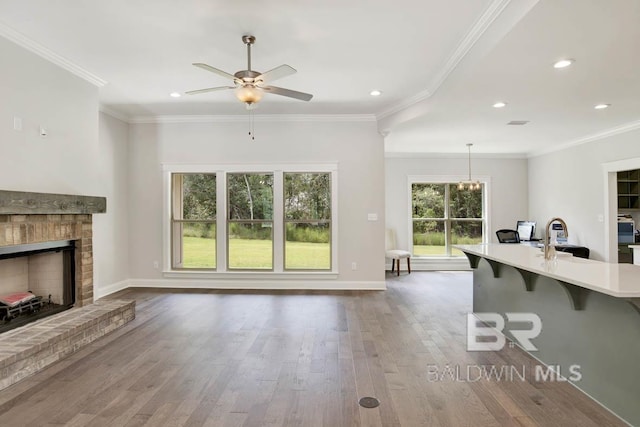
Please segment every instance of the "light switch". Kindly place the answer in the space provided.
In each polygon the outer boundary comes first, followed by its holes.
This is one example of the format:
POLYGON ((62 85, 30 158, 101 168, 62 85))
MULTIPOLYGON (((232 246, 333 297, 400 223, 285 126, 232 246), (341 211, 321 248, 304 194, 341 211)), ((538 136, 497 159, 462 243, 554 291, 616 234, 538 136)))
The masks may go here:
POLYGON ((23 130, 22 129, 22 119, 19 117, 14 117, 14 122, 13 127, 14 125, 14 130, 19 131, 23 130))
POLYGON ((378 215, 375 213, 369 213, 368 216, 368 221, 377 221, 378 219, 378 215))

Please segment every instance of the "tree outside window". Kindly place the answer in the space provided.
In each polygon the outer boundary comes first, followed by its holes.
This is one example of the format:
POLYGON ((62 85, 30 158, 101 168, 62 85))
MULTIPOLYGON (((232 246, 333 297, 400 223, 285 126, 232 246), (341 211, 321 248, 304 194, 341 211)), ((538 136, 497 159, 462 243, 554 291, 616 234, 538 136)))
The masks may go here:
POLYGON ((172 217, 173 239, 173 268, 192 269, 216 269, 216 174, 172 174, 173 192, 173 213, 172 217))
POLYGON ((229 173, 227 177, 227 189, 228 211, 227 219, 228 255, 227 265, 229 269, 273 269, 273 174, 267 173, 229 173))
POLYGON ((284 177, 285 255, 284 260, 284 269, 331 270, 331 182, 329 173, 303 173, 285 172, 284 177))
POLYGON ((484 184, 480 190, 459 190, 456 183, 413 183, 411 188, 412 206, 413 250, 414 256, 463 256, 463 252, 451 247, 456 244, 475 244, 483 242, 484 215, 483 206, 484 184))

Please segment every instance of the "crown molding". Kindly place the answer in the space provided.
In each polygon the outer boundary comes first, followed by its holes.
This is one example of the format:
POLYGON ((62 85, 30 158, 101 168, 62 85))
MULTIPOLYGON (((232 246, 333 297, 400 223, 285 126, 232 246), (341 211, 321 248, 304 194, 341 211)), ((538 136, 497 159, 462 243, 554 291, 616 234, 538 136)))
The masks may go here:
MULTIPOLYGON (((137 116, 129 119, 128 122, 134 124, 163 123, 227 123, 248 122, 250 119, 250 114, 244 115, 185 115, 163 116, 137 116)), ((334 115, 327 114, 309 115, 284 114, 280 115, 253 115, 254 122, 376 122, 376 117, 372 114, 356 114, 334 115)))
POLYGON ((446 62, 444 66, 436 76, 430 85, 429 90, 432 94, 436 92, 449 76, 456 68, 462 60, 469 52, 476 43, 489 28, 495 20, 509 4, 512 0, 493 0, 484 12, 467 33, 446 62))
POLYGON ((130 123, 130 118, 124 114, 121 113, 106 106, 101 104, 99 107, 99 111, 116 119, 126 123, 130 123))
POLYGON ((550 148, 547 148, 530 152, 527 157, 536 157, 547 154, 564 150, 576 146, 597 141, 614 136, 640 129, 640 120, 625 124, 603 131, 565 142, 550 148))
MULTIPOLYGON (((431 152, 385 152, 383 157, 390 159, 468 159, 468 153, 453 153, 431 152)), ((472 153, 472 160, 477 159, 525 159, 528 157, 523 153, 472 153)))
POLYGON ((398 112, 430 97, 437 92, 437 91, 459 64, 462 60, 495 20, 509 4, 512 0, 493 0, 463 38, 440 70, 427 89, 384 110, 376 115, 378 120, 398 112))
POLYGON ((65 58, 55 53, 49 49, 32 40, 15 30, 0 21, 0 36, 5 38, 35 54, 87 81, 98 87, 102 87, 107 84, 107 81, 86 70, 65 58))

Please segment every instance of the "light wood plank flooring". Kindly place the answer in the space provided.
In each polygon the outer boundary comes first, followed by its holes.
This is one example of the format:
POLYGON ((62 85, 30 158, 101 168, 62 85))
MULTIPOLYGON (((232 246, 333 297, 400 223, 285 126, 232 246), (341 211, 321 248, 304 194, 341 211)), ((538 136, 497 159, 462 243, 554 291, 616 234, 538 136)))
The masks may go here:
POLYGON ((467 272, 415 272, 409 275, 387 276, 388 291, 267 292, 251 291, 178 291, 134 289, 121 292, 111 297, 137 300, 137 320, 62 361, 0 393, 0 426, 21 426, 409 426, 620 426, 625 424, 567 383, 522 381, 518 378, 466 380, 465 367, 482 365, 525 366, 529 369, 536 363, 522 351, 510 347, 500 352, 466 352, 466 315, 471 309, 471 274, 467 272), (372 410, 359 407, 357 401, 364 396, 378 397, 381 406, 372 410), (444 375, 446 367, 463 369, 460 375, 444 375))

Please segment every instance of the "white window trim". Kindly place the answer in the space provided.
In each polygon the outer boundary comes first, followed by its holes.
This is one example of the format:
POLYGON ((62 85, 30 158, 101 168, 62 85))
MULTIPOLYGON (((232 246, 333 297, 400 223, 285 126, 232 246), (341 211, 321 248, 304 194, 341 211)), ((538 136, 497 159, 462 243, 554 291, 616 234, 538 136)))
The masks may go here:
MULTIPOLYGON (((468 175, 408 175, 407 180, 408 202, 407 206, 408 218, 408 249, 413 255, 413 225, 411 211, 412 213, 412 184, 417 183, 431 183, 438 184, 455 183, 468 180, 468 175)), ((490 218, 491 218, 490 208, 491 176, 485 175, 473 175, 472 179, 479 182, 484 185, 483 204, 483 209, 485 216, 483 231, 483 239, 482 243, 485 244, 489 242, 489 230, 491 230, 490 218)), ((411 257, 425 261, 432 260, 442 262, 448 260, 454 262, 461 257, 440 256, 428 257, 411 257)))
POLYGON ((251 279, 265 277, 270 279, 285 278, 338 279, 338 163, 244 164, 180 164, 166 163, 162 166, 163 184, 163 223, 162 227, 163 263, 163 277, 172 278, 234 278, 251 279), (331 270, 321 271, 306 271, 284 270, 284 255, 283 188, 283 172, 327 172, 331 174, 331 270), (274 261, 273 270, 266 271, 244 270, 227 270, 226 263, 227 248, 226 243, 226 173, 261 172, 274 174, 274 208, 273 212, 274 234, 274 261), (217 270, 211 271, 173 270, 171 262, 171 222, 172 196, 171 175, 175 173, 216 173, 216 193, 217 201, 216 218, 217 228, 216 255, 217 270))

